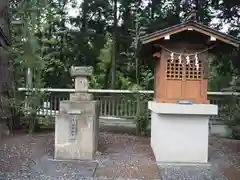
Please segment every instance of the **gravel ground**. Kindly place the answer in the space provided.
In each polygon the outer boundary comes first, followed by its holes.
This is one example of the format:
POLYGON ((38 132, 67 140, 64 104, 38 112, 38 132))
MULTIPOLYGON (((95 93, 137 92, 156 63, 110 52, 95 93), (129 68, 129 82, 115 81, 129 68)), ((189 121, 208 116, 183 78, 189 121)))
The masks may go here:
POLYGON ((209 160, 210 166, 202 166, 188 167, 184 166, 180 167, 175 167, 177 166, 171 167, 169 166, 164 168, 164 173, 162 173, 162 176, 163 180, 239 180, 240 178, 240 152, 234 152, 228 147, 223 145, 220 138, 210 138, 209 153, 209 160))
POLYGON ((12 137, 5 139, 0 142, 0 180, 19 180, 23 179, 50 180, 60 179, 65 180, 90 179, 152 179, 175 180, 240 180, 240 152, 234 152, 229 148, 223 145, 220 138, 210 138, 209 156, 209 160, 212 166, 208 167, 172 167, 158 168, 156 164, 152 151, 149 145, 150 143, 149 138, 145 137, 137 137, 132 135, 101 132, 100 135, 100 148, 96 158, 96 162, 92 163, 77 164, 65 163, 54 163, 49 161, 48 157, 52 157, 53 153, 54 137, 53 133, 36 134, 32 136, 22 134, 18 134, 12 137))
POLYGON ((101 177, 117 179, 117 178, 128 179, 161 179, 160 171, 156 164, 154 156, 149 144, 150 144, 150 139, 145 137, 140 137, 123 134, 122 135, 110 133, 101 133, 100 144, 100 152, 103 152, 98 154, 96 158, 99 164, 99 166, 96 171, 95 177, 101 177))

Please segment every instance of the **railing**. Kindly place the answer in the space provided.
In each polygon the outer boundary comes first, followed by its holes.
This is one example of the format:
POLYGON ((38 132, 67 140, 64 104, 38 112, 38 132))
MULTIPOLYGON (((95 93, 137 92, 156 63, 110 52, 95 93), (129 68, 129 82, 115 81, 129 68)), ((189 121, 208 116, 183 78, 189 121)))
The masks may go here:
MULTIPOLYGON (((143 108, 146 113, 149 113, 147 106, 147 102, 153 99, 153 91, 140 91, 136 92, 128 90, 109 90, 93 89, 89 89, 88 92, 93 94, 95 100, 100 100, 100 116, 105 117, 131 118, 133 118, 136 116, 137 105, 136 98, 137 93, 142 94, 142 102, 143 108)), ((46 92, 46 97, 42 100, 42 104, 39 110, 39 115, 44 116, 54 116, 58 113, 60 101, 69 100, 69 94, 76 91, 73 89, 42 89, 40 90, 46 92)), ((220 106, 224 105, 226 97, 230 97, 232 95, 238 95, 240 94, 229 92, 208 92, 208 97, 211 103, 212 104, 216 104, 220 106)), ((219 112, 219 116, 211 117, 216 120, 222 120, 221 116, 221 112, 219 112)), ((24 93, 26 90, 26 88, 19 88, 18 90, 24 93)))

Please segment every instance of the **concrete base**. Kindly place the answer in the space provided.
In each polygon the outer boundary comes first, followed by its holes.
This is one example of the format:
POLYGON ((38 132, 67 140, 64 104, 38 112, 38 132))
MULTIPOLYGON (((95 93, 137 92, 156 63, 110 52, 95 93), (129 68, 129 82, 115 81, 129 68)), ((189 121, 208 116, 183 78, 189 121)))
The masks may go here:
POLYGON ((212 167, 212 164, 208 163, 167 163, 161 162, 156 164, 158 165, 158 166, 163 168, 170 167, 190 167, 192 166, 201 167, 207 168, 210 167, 208 168, 212 167))
POLYGON ((153 150, 156 160, 158 164, 165 163, 208 163, 208 145, 209 123, 209 116, 213 115, 217 115, 218 109, 216 105, 204 104, 195 104, 191 105, 177 104, 170 104, 164 103, 148 102, 148 108, 152 111, 151 116, 151 146, 153 150))
MULTIPOLYGON (((31 171, 32 177, 31 175, 28 179, 44 179, 41 177, 50 177, 47 179, 63 179, 67 180, 75 178, 73 179, 86 179, 86 177, 93 177, 97 167, 98 167, 98 163, 95 161, 91 161, 85 160, 87 161, 71 160, 63 160, 61 161, 52 159, 52 156, 48 155, 45 155, 38 159, 38 162, 31 167, 31 171)), ((26 179, 28 178, 17 178, 20 179, 26 179)))
POLYGON ((219 137, 230 137, 232 132, 231 131, 231 130, 226 124, 224 121, 211 121, 210 124, 210 135, 216 136, 219 137))
POLYGON ((98 147, 98 139, 99 119, 98 121, 99 113, 99 103, 96 101, 61 101, 60 104, 60 114, 56 115, 55 128, 55 159, 67 159, 88 160, 92 160, 98 147), (76 119, 76 125, 74 135, 71 128, 72 118, 76 119))

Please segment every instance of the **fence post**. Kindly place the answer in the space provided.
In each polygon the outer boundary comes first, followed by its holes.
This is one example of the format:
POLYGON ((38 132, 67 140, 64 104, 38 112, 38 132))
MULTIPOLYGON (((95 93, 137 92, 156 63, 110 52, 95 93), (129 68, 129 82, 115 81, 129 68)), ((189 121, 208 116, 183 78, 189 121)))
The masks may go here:
POLYGON ((31 68, 29 68, 27 69, 26 78, 26 88, 27 90, 25 96, 25 109, 29 109, 29 105, 27 99, 28 101, 28 96, 30 95, 32 90, 33 90, 33 76, 31 68))

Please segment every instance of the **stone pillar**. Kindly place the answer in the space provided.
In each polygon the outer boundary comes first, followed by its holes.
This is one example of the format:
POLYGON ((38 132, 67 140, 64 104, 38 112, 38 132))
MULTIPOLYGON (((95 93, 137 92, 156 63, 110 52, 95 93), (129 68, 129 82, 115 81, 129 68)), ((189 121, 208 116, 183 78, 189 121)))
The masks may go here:
POLYGON ((70 100, 60 102, 60 113, 56 116, 55 129, 55 159, 69 159, 88 160, 92 160, 98 147, 99 123, 99 102, 93 100, 92 94, 87 93, 89 85, 87 77, 92 74, 92 67, 71 67, 71 74, 75 79, 75 93, 70 93, 70 100))

